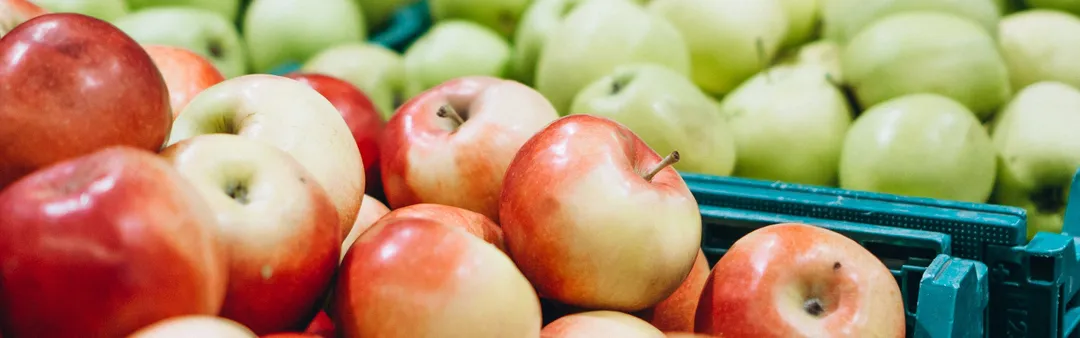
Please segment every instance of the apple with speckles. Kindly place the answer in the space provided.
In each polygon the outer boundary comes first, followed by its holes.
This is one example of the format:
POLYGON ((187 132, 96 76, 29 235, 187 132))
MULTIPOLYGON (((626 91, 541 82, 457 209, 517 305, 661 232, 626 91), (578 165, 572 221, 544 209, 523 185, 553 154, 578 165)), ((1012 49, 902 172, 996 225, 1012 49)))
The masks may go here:
POLYGON ((184 48, 164 45, 146 45, 144 48, 160 71, 165 81, 169 94, 170 104, 174 119, 186 106, 194 96, 206 89, 225 80, 223 76, 210 61, 196 53, 184 48))
POLYGON ((386 125, 381 150, 381 174, 388 204, 394 209, 414 204, 431 203, 454 206, 481 213, 494 221, 499 222, 498 202, 504 175, 511 160, 528 138, 559 117, 550 102, 538 92, 520 83, 491 77, 476 76, 459 78, 445 82, 411 99, 398 110, 386 125))
POLYGON ((672 294, 690 272, 700 245, 702 226, 697 202, 679 173, 669 165, 678 161, 679 153, 673 148, 668 156, 662 157, 626 126, 607 118, 586 114, 573 114, 551 123, 522 146, 507 170, 500 203, 500 222, 510 255, 542 296, 569 305, 592 309, 607 309, 627 312, 643 310, 660 302, 672 294))
POLYGON ((538 338, 541 327, 541 309, 537 295, 527 280, 504 253, 460 227, 429 219, 408 217, 384 217, 360 236, 350 249, 339 271, 335 298, 335 326, 343 338, 365 337, 404 338, 439 336, 448 337, 499 338, 509 337, 538 338))

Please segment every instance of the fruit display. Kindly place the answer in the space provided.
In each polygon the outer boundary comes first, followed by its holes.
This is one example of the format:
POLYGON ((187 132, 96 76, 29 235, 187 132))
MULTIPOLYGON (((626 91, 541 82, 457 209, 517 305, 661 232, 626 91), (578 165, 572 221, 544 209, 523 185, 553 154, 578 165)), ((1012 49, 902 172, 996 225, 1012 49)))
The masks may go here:
MULTIPOLYGON (((984 230, 952 229, 963 234, 908 262, 887 243, 864 239, 893 225, 833 221, 817 208, 790 222, 779 208, 713 201, 698 177, 736 177, 745 184, 829 187, 918 198, 925 207, 979 203, 1014 206, 1033 244, 1063 230, 1071 183, 1080 168, 1080 138, 1072 130, 1080 116, 1080 6, 1059 0, 0 0, 0 337, 301 337, 650 338, 909 337, 927 334, 914 309, 926 309, 931 260, 954 254, 997 254, 1015 243, 968 244, 984 230), (756 218, 726 227, 724 213, 741 211, 756 218)), ((1069 270, 1034 254, 994 269, 1069 270)), ((985 232, 1001 243, 1007 234, 985 232)))

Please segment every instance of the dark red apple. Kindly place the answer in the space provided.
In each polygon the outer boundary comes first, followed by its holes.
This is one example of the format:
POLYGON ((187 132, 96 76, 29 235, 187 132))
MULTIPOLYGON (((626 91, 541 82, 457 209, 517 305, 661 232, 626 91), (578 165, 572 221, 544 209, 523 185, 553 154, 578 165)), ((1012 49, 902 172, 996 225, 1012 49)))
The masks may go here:
POLYGON ((130 37, 109 23, 89 16, 71 13, 55 13, 38 16, 18 26, 0 39, 0 105, 0 188, 38 168, 67 159, 87 154, 111 145, 125 145, 156 152, 162 147, 170 131, 172 120, 168 91, 162 76, 146 51, 130 37))
POLYGON ((54 164, 22 178, 0 193, 0 267, 0 331, 15 337, 121 337, 166 318, 188 315, 216 315, 223 304, 227 280, 226 254, 216 238, 216 221, 209 206, 192 186, 163 160, 151 152, 124 146, 116 146, 54 164))
POLYGON ((325 311, 320 311, 305 330, 304 333, 311 334, 327 338, 336 338, 337 336, 335 328, 332 320, 325 311))

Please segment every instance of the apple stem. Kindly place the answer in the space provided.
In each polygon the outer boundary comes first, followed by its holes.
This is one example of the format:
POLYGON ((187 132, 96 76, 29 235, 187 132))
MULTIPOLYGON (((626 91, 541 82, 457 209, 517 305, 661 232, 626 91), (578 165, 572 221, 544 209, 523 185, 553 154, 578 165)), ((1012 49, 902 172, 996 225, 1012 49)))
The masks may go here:
POLYGON ((449 118, 459 125, 465 124, 465 120, 456 111, 451 105, 447 104, 440 107, 437 111, 437 116, 444 118, 449 118))
POLYGON ((832 85, 837 88, 842 87, 842 84, 834 78, 831 74, 832 73, 826 73, 825 76, 825 80, 832 85))
POLYGON ((654 176, 658 174, 663 169, 678 162, 680 158, 680 153, 676 150, 677 151, 673 151, 662 159, 658 164, 646 173, 643 177, 645 180, 651 182, 654 176))

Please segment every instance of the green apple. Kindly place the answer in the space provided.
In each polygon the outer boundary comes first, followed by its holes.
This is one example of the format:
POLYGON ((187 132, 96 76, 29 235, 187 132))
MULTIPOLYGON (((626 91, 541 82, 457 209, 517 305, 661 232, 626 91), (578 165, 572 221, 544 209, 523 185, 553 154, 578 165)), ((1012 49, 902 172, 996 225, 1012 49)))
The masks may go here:
POLYGON ((366 23, 369 29, 373 29, 381 27, 390 22, 396 12, 400 9, 409 6, 421 0, 354 0, 362 10, 366 23))
POLYGON ((310 57, 327 48, 340 44, 354 42, 363 42, 366 38, 366 28, 362 11, 353 0, 331 0, 309 1, 287 0, 253 0, 249 6, 242 22, 252 71, 264 73, 284 64, 295 63, 304 63, 310 57))
POLYGON ((810 64, 820 66, 826 69, 831 82, 838 84, 843 84, 842 68, 840 60, 841 48, 837 43, 830 40, 818 40, 801 46, 792 53, 786 55, 781 58, 781 63, 786 64, 810 64))
POLYGON ((828 70, 818 65, 810 64, 776 66, 757 74, 730 93, 721 101, 720 110, 734 133, 738 154, 734 176, 816 185, 833 186, 837 184, 838 163, 845 133, 853 121, 852 112, 843 93, 827 78, 828 70))
POLYGON ((126 0, 132 10, 139 10, 144 8, 155 7, 178 6, 190 7, 206 9, 217 13, 231 20, 236 20, 240 6, 240 0, 126 0))
POLYGON ((429 6, 432 17, 438 21, 453 19, 463 19, 481 24, 497 32, 507 38, 511 38, 523 13, 530 4, 532 0, 429 0, 429 6))
POLYGON ((549 99, 560 114, 566 115, 574 97, 583 87, 612 72, 619 65, 635 63, 654 63, 671 68, 681 74, 689 74, 690 57, 682 36, 671 24, 662 18, 646 11, 641 5, 626 0, 589 0, 575 7, 549 35, 539 57, 536 72, 536 89, 549 99))
POLYGON ((312 57, 300 69, 305 72, 321 73, 337 77, 350 83, 362 90, 377 107, 384 120, 388 120, 398 106, 404 99, 404 62, 399 54, 383 46, 369 43, 347 43, 326 49, 312 57))
POLYGON ((976 113, 980 119, 985 119, 1008 100, 1011 94, 1008 71, 994 38, 974 21, 946 13, 932 12, 906 12, 891 15, 867 26, 846 45, 841 57, 843 77, 853 89, 861 107, 868 107, 893 98, 914 93, 926 92, 944 95, 960 102, 976 113))
POLYGON ((129 13, 129 7, 125 0, 31 0, 31 2, 49 11, 58 13, 63 12, 77 13, 86 15, 110 22, 129 13))
POLYGON ((677 150, 681 153, 680 161, 673 165, 677 170, 723 176, 730 175, 735 165, 736 153, 735 143, 731 131, 717 110, 717 106, 684 75, 665 67, 652 64, 633 64, 617 67, 614 72, 591 83, 576 95, 570 111, 607 117, 623 124, 640 137, 651 148, 661 152, 677 150))
POLYGON ((955 100, 936 94, 913 94, 896 98, 869 108, 851 126, 846 134, 840 158, 839 183, 842 188, 849 189, 980 203, 987 200, 994 186, 996 167, 994 146, 987 132, 969 109, 955 100))
POLYGON ((1053 9, 1069 12, 1075 15, 1080 15, 1080 1, 1074 0, 1026 0, 1026 2, 1029 6, 1034 8, 1053 9))
POLYGON ((472 22, 461 20, 445 20, 437 23, 404 52, 405 84, 405 93, 409 98, 444 82, 458 77, 478 75, 500 77, 504 75, 508 66, 511 50, 509 44, 497 33, 486 27, 472 22))
POLYGON ((999 42, 1001 52, 1008 67, 1013 90, 1018 91, 1031 84, 1043 81, 1059 81, 1080 88, 1080 18, 1064 12, 1053 10, 1036 9, 1016 13, 1003 18, 999 26, 999 42))
POLYGON ((188 49, 209 59, 227 79, 246 74, 246 51, 240 36, 232 22, 219 14, 205 9, 178 7, 154 7, 137 11, 117 19, 114 24, 138 42, 144 44, 157 44, 175 46, 188 49))
POLYGON ((690 52, 692 64, 692 80, 707 93, 717 96, 725 94, 768 65, 777 53, 788 32, 789 21, 780 0, 654 0, 649 5, 650 10, 661 15, 678 28, 685 40, 690 52))
POLYGON ((1060 82, 1039 82, 1025 87, 996 117, 992 137, 999 155, 999 169, 994 197, 995 202, 1025 208, 1027 212, 1029 238, 1041 231, 1059 233, 1062 228, 1064 208, 1073 174, 1080 168, 1080 134, 1076 133, 1075 126, 1080 125, 1080 90, 1060 82))
POLYGON ((973 20, 987 32, 994 35, 1002 12, 996 0, 972 0, 954 1, 932 0, 821 0, 822 32, 824 38, 836 41, 842 44, 852 38, 868 25, 882 18, 897 13, 919 11, 932 11, 951 14, 973 20))
POLYGON ((785 35, 783 45, 789 47, 798 45, 808 41, 815 35, 820 19, 820 0, 781 0, 780 2, 788 19, 788 29, 785 35))

